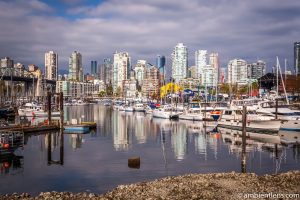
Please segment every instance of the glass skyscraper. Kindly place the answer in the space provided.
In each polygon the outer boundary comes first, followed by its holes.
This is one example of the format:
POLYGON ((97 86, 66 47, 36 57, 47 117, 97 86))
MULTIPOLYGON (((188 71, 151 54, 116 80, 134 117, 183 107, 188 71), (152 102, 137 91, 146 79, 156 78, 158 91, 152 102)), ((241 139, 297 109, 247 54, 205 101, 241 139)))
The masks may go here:
POLYGON ((97 74, 97 61, 91 61, 91 75, 92 75, 96 76, 97 74))
POLYGON ((161 55, 158 55, 156 59, 156 65, 160 70, 164 70, 163 69, 165 66, 166 61, 165 56, 161 55))

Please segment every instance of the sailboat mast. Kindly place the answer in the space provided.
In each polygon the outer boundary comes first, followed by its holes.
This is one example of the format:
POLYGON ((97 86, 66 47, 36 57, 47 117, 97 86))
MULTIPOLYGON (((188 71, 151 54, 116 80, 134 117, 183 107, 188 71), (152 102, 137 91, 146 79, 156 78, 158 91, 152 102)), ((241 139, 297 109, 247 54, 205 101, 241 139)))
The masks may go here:
POLYGON ((276 59, 277 57, 276 68, 276 83, 277 95, 276 93, 277 97, 279 96, 279 92, 278 81, 278 72, 279 60, 277 55, 276 59))
MULTIPOLYGON (((289 101, 287 95, 285 87, 285 84, 283 80, 281 69, 278 57, 277 56, 277 60, 278 66, 277 67, 279 70, 280 74, 283 87, 286 100, 286 101, 289 106, 289 101)), ((278 82, 278 77, 277 79, 277 84, 278 82)))

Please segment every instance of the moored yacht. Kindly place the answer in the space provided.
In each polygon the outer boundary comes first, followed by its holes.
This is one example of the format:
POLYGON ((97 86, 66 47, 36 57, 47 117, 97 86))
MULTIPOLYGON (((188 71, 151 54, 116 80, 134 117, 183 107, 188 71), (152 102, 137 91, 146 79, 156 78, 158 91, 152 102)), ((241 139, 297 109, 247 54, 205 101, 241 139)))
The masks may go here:
MULTIPOLYGON (((274 117, 270 116, 265 116, 259 115, 253 111, 248 111, 247 114, 246 130, 251 132, 252 131, 263 131, 274 132, 278 132, 281 125, 281 120, 275 120, 274 117)), ((218 127, 229 128, 233 129, 242 130, 242 110, 235 108, 230 108, 225 110, 224 110, 218 122, 218 127)))
POLYGON ((178 118, 180 114, 179 112, 174 111, 174 108, 170 105, 163 105, 165 106, 155 109, 154 109, 152 113, 153 117, 158 118, 170 119, 174 118, 178 118))
POLYGON ((179 114, 179 119, 182 120, 187 120, 198 121, 202 121, 203 119, 203 118, 200 108, 199 108, 193 107, 195 108, 190 108, 185 110, 180 116, 179 114))

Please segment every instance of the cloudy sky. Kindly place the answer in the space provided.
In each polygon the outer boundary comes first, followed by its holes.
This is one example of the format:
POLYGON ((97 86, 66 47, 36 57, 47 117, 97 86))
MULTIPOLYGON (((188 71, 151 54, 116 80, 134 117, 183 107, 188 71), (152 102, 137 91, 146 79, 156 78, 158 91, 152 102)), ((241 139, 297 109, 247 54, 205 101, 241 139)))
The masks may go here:
POLYGON ((0 57, 10 57, 17 62, 28 64, 32 63, 44 68, 44 53, 52 49, 59 54, 59 68, 67 69, 69 56, 75 49, 83 55, 83 62, 86 72, 90 72, 90 60, 96 60, 101 63, 105 57, 111 57, 115 51, 125 51, 129 52, 134 65, 137 59, 144 59, 154 64, 156 55, 161 54, 167 57, 167 66, 170 66, 170 56, 174 47, 178 42, 182 42, 188 47, 189 55, 189 66, 194 65, 194 51, 200 49, 205 49, 209 52, 218 52, 222 66, 226 66, 229 60, 235 58, 243 58, 249 63, 261 58, 267 62, 269 71, 274 64, 278 55, 282 66, 286 58, 291 69, 293 64, 293 43, 300 40, 300 1, 295 0, 170 0, 45 0, 0 0, 0 57))

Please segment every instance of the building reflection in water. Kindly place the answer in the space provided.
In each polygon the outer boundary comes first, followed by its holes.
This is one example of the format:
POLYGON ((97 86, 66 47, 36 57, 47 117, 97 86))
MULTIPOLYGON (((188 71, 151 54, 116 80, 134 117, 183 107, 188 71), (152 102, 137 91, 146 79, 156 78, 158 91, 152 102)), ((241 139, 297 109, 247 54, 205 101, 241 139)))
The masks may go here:
POLYGON ((114 147, 116 151, 127 151, 131 142, 129 133, 130 121, 129 122, 127 113, 123 112, 121 113, 117 112, 113 112, 112 126, 113 142, 114 147))
POLYGON ((83 139, 83 134, 79 133, 74 133, 76 134, 68 134, 69 138, 69 142, 73 150, 77 149, 82 147, 83 139))
POLYGON ((137 143, 141 144, 146 143, 147 137, 147 130, 145 130, 145 124, 146 122, 144 116, 145 118, 145 114, 140 112, 135 114, 135 121, 133 123, 135 131, 134 129, 134 131, 136 139, 137 139, 137 143))
POLYGON ((183 160, 185 157, 187 150, 187 130, 185 125, 181 123, 172 123, 172 129, 171 140, 172 148, 174 149, 174 153, 177 160, 183 160))

